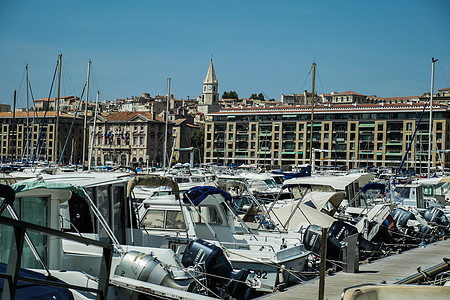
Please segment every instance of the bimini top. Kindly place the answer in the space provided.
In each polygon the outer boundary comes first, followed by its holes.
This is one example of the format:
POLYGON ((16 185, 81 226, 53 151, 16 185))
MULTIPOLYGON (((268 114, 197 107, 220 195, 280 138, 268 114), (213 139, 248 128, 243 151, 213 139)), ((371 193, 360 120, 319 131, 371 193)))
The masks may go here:
POLYGON ((198 186, 190 189, 185 193, 183 195, 183 202, 188 204, 192 202, 196 206, 200 204, 208 195, 215 194, 220 194, 224 197, 226 201, 231 202, 232 198, 230 194, 215 187, 209 186, 198 186))
POLYGON ((78 187, 74 185, 67 183, 52 182, 38 181, 24 181, 11 185, 11 188, 15 191, 16 195, 18 193, 36 189, 55 189, 68 190, 72 192, 74 192, 81 196, 85 195, 84 194, 81 187, 78 187))

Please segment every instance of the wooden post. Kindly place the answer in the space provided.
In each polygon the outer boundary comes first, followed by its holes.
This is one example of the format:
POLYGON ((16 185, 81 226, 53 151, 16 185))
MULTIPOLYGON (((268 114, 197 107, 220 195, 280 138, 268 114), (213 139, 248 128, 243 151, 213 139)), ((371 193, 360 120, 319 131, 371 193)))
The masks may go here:
POLYGON ((325 278, 326 265, 327 245, 327 228, 322 228, 322 233, 321 254, 320 272, 319 289, 319 295, 318 300, 324 300, 325 278))

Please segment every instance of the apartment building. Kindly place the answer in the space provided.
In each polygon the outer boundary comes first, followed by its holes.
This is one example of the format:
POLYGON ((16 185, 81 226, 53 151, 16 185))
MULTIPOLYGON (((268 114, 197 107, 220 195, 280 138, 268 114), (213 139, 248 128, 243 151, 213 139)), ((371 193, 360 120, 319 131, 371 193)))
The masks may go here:
POLYGON ((36 162, 40 160, 58 163, 61 157, 61 163, 67 164, 70 163, 81 163, 82 155, 82 137, 83 119, 79 117, 75 117, 66 113, 59 113, 59 125, 56 129, 56 111, 48 111, 46 114, 41 111, 38 112, 30 112, 28 118, 26 112, 0 112, 0 154, 2 161, 26 160, 31 161, 33 157, 36 162), (55 141, 57 128, 59 132, 58 137, 58 142, 55 141))
MULTIPOLYGON (((371 166, 398 167, 415 133, 415 137, 404 166, 424 169, 428 160, 429 114, 429 107, 424 107, 424 103, 378 104, 353 104, 316 105, 314 109, 314 121, 311 127, 311 106, 292 106, 237 108, 229 108, 210 114, 212 120, 205 124, 204 162, 221 164, 240 163, 270 166, 274 168, 310 163, 311 135, 312 137, 312 148, 322 152, 316 153, 316 166, 344 166, 348 169, 371 166), (418 126, 421 115, 422 119, 418 126)), ((432 118, 432 132, 431 155, 432 165, 448 167, 449 157, 446 151, 449 147, 449 126, 450 112, 447 106, 434 103, 432 118)))

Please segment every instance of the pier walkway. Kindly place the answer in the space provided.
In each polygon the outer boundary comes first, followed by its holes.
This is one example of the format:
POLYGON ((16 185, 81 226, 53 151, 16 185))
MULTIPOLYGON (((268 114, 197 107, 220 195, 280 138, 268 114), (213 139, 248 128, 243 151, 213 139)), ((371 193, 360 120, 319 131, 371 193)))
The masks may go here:
MULTIPOLYGON (((325 277, 325 288, 324 299, 333 300, 340 300, 342 292, 344 288, 357 285, 369 283, 380 284, 383 280, 388 284, 392 284, 406 277, 417 273, 418 266, 423 270, 443 262, 443 257, 450 258, 450 239, 447 239, 421 247, 412 249, 399 254, 392 255, 369 263, 360 265, 358 273, 349 273, 339 272, 334 275, 325 277)), ((288 300, 292 299, 305 300, 317 300, 319 291, 319 277, 303 284, 290 287, 281 292, 277 292, 260 297, 259 299, 279 299, 288 300)))

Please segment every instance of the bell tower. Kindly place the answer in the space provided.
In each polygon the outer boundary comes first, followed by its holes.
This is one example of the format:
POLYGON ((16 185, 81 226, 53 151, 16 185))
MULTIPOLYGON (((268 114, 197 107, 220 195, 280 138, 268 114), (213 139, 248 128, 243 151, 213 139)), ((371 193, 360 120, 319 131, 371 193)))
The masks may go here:
POLYGON ((203 82, 203 87, 202 94, 198 102, 198 110, 200 113, 207 114, 212 112, 216 112, 220 110, 219 100, 218 83, 215 73, 212 58, 211 60, 205 80, 203 82))

